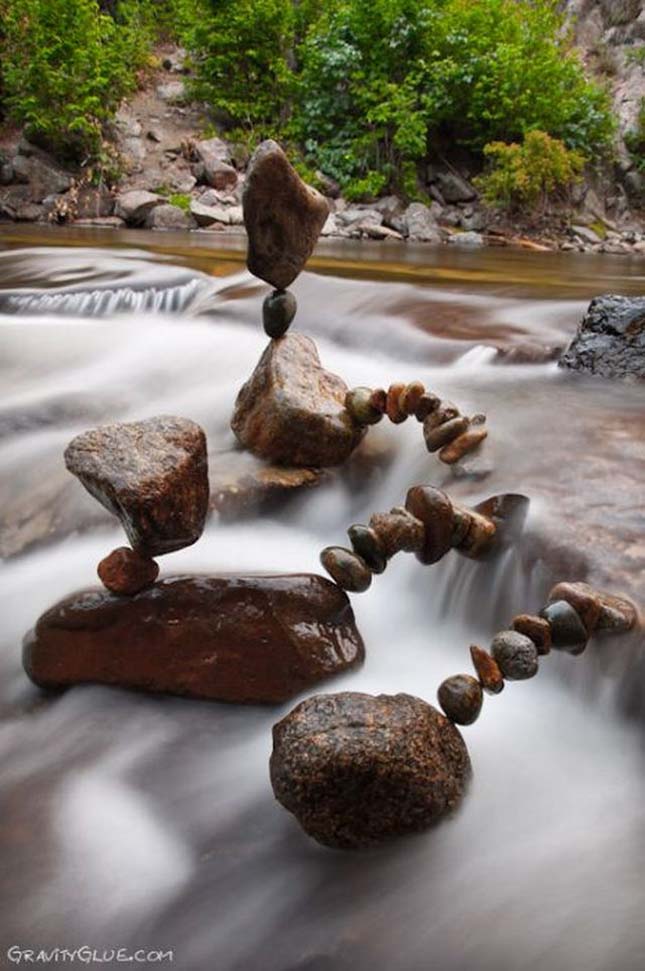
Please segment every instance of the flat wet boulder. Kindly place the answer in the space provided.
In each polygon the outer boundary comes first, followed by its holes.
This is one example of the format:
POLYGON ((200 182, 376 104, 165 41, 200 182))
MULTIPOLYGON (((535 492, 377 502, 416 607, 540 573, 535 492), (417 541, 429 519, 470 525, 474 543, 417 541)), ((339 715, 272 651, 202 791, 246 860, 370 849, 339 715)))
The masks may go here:
POLYGON ((560 359, 558 366, 609 378, 633 377, 641 380, 645 380, 645 297, 633 297, 606 295, 594 299, 582 321, 573 340, 560 359))
POLYGON ((275 141, 268 140, 261 143, 250 160, 243 195, 244 219, 248 234, 247 266, 250 272, 280 290, 289 286, 302 270, 313 251, 319 235, 329 214, 329 205, 324 196, 303 181, 288 160, 284 152, 275 141))
POLYGON ((347 596, 329 580, 312 574, 285 575, 169 577, 132 597, 121 597, 99 589, 81 591, 55 605, 42 615, 24 641, 23 664, 30 679, 43 688, 58 689, 82 683, 94 683, 229 702, 248 703, 280 703, 323 680, 362 663, 365 651, 347 596))
POLYGON ((284 807, 294 814, 305 831, 322 844, 339 848, 364 848, 397 836, 423 831, 459 805, 471 773, 470 758, 458 729, 436 709, 421 699, 405 694, 372 696, 364 693, 346 692, 329 695, 317 695, 302 702, 274 727, 270 774, 275 796, 284 807))
POLYGON ((119 518, 133 548, 147 556, 161 555, 193 544, 201 535, 208 509, 209 492, 206 438, 200 426, 189 419, 161 416, 141 421, 102 426, 75 437, 65 451, 65 465, 103 506, 119 518))
POLYGON ((366 430, 353 422, 345 407, 347 386, 341 378, 325 370, 321 365, 315 343, 308 337, 298 334, 289 334, 269 343, 253 373, 238 394, 231 426, 240 443, 257 455, 276 463, 298 467, 326 467, 342 464, 363 438, 366 430))

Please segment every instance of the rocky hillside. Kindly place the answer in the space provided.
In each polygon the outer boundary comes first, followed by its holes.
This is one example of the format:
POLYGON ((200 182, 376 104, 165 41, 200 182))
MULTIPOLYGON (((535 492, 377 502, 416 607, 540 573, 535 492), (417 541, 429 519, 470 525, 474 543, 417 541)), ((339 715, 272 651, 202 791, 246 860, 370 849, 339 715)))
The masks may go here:
MULTIPOLYGON (((484 205, 473 184, 478 165, 464 153, 426 166, 423 188, 427 200, 408 203, 391 195, 372 203, 352 204, 341 197, 337 184, 318 173, 332 210, 322 235, 374 239, 400 239, 471 246, 520 242, 525 246, 645 254, 645 171, 628 147, 632 133, 638 128, 645 97, 645 3, 641 0, 566 0, 562 6, 570 17, 589 72, 603 78, 611 88, 618 128, 616 162, 587 173, 585 182, 575 187, 570 205, 512 218, 484 205)), ((84 170, 66 170, 15 130, 0 132, 0 219, 25 222, 80 223, 109 227, 140 226, 153 229, 181 229, 242 232, 241 194, 249 149, 218 138, 204 138, 209 122, 203 106, 187 101, 183 50, 169 45, 158 50, 160 67, 117 113, 112 135, 120 158, 120 177, 113 183, 101 182, 84 170)))

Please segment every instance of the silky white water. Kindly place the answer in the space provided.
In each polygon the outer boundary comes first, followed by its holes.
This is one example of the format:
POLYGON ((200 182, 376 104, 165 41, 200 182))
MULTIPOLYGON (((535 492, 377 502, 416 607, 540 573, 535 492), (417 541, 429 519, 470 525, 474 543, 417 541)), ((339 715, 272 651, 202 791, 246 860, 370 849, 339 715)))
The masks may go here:
MULTIPOLYGON (((532 682, 509 684, 501 696, 487 699, 479 722, 464 731, 476 776, 456 818, 423 835, 371 852, 343 854, 317 847, 274 800, 267 775, 272 724, 289 709, 244 708, 84 686, 44 701, 22 673, 19 642, 41 612, 62 596, 94 582, 96 563, 124 538, 116 522, 34 544, 0 566, 0 767, 2 787, 0 926, 3 947, 170 948, 180 971, 346 971, 489 971, 635 971, 645 965, 645 783, 639 722, 624 718, 618 703, 618 677, 595 669, 592 645, 581 659, 550 655, 532 682)), ((419 379, 469 413, 487 412, 492 438, 471 464, 472 478, 454 479, 423 447, 420 425, 378 427, 378 467, 340 474, 272 512, 232 523, 211 519, 198 545, 161 559, 163 573, 217 571, 317 571, 322 546, 343 542, 347 526, 401 503, 410 484, 431 480, 471 504, 499 491, 521 491, 532 498, 528 527, 538 532, 554 501, 537 489, 540 450, 557 485, 563 453, 600 414, 643 414, 642 391, 565 383, 553 364, 503 365, 475 340, 447 348, 393 309, 417 298, 415 314, 429 292, 411 283, 379 283, 306 274, 294 288, 300 302, 297 328, 315 335, 323 364, 353 385, 419 379), (562 415, 568 416, 561 438, 553 435, 562 415)), ((263 291, 241 273, 217 279, 180 277, 181 294, 129 308, 112 294, 90 318, 57 299, 56 313, 33 297, 0 316, 3 391, 0 462, 7 503, 18 502, 10 481, 30 489, 36 518, 53 482, 66 482, 61 453, 71 436, 97 422, 170 413, 194 418, 207 429, 211 454, 232 445, 228 423, 234 397, 267 342, 258 323, 263 291)), ((352 605, 368 651, 365 667, 321 689, 411 693, 432 701, 443 677, 470 669, 469 644, 483 644, 517 612, 539 608, 548 570, 509 551, 498 561, 473 564, 452 553, 438 566, 423 569, 412 557, 399 556, 352 605)), ((529 332, 572 330, 584 303, 455 290, 438 293, 441 302, 465 304, 503 328, 512 317, 529 332)), ((61 285, 57 269, 83 263, 120 282, 115 255, 92 250, 49 251, 51 282, 61 285)), ((174 270, 133 253, 130 292, 139 292, 140 278, 159 293, 174 270)), ((17 260, 30 261, 8 250, 0 260, 13 269, 13 290, 42 286, 42 264, 34 268, 34 282, 15 283, 17 260)))

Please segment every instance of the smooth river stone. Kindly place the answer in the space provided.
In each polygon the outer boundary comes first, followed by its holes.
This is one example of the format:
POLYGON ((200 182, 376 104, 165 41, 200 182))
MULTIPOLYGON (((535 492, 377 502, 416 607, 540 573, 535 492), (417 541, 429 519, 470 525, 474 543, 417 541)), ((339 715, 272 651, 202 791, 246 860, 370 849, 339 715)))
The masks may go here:
POLYGON ((436 709, 422 700, 406 694, 373 696, 361 693, 347 692, 310 697, 274 726, 270 774, 275 797, 290 812, 294 814, 305 831, 323 845, 344 849, 370 847, 397 836, 423 831, 459 806, 472 771, 468 752, 458 729, 436 709))
POLYGON ((306 574, 287 575, 170 577, 129 599, 101 590, 85 590, 65 599, 44 613, 24 640, 23 663, 28 676, 42 688, 55 689, 83 683, 94 683, 222 701, 244 703, 280 703, 330 677, 362 663, 365 651, 348 598, 337 586, 321 576, 306 574))
POLYGON ((248 166, 242 200, 244 219, 248 235, 247 265, 250 272, 278 289, 285 289, 296 279, 310 257, 329 214, 329 205, 324 196, 303 181, 288 160, 284 152, 275 141, 268 140, 261 143, 254 153, 248 166))
POLYGON ((206 438, 200 426, 191 420, 172 416, 162 416, 141 421, 101 426, 75 437, 65 451, 65 464, 91 494, 107 509, 119 518, 134 550, 151 557, 174 551, 195 543, 201 535, 208 509, 209 489, 206 438))
POLYGON ((344 380, 322 368, 314 340, 300 334, 288 334, 269 343, 249 380, 242 387, 237 398, 231 426, 240 443, 255 454, 276 463, 298 467, 325 467, 339 465, 346 460, 365 435, 366 430, 353 422, 345 407, 347 388, 344 380))

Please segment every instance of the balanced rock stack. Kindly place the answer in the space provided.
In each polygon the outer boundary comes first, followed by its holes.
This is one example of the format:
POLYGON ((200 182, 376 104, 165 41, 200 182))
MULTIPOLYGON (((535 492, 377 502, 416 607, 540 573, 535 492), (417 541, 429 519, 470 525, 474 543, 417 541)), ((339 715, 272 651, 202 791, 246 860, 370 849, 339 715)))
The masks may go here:
POLYGON ((297 307, 295 297, 286 289, 299 275, 313 251, 320 233, 329 214, 329 205, 324 196, 303 182, 276 141, 268 140, 261 143, 250 160, 242 199, 244 219, 248 235, 247 264, 249 271, 275 288, 265 301, 263 307, 263 321, 266 333, 274 339, 285 334, 295 315, 297 307))
POLYGON ((254 576, 178 576, 157 580, 159 569, 154 557, 192 545, 202 534, 209 503, 206 438, 200 426, 184 418, 162 417, 102 427, 77 436, 64 453, 67 467, 97 499, 120 519, 132 546, 115 549, 99 564, 98 573, 106 589, 82 590, 48 609, 24 639, 23 664, 30 679, 43 688, 59 689, 78 684, 94 683, 238 703, 279 703, 331 676, 363 662, 364 649, 346 593, 325 578, 306 574, 254 576))
POLYGON ((120 519, 132 547, 117 548, 99 564, 98 574, 105 586, 115 594, 133 595, 153 584, 159 571, 153 557, 178 550, 196 542, 202 533, 208 509, 209 491, 206 437, 199 425, 185 418, 163 416, 141 421, 103 426, 84 433, 72 440, 65 453, 66 466, 98 501, 120 519))
POLYGON ((389 560, 398 552, 411 552, 425 565, 436 563, 453 548, 468 558, 480 559, 507 545, 522 532, 530 500, 518 494, 508 494, 492 497, 472 509, 455 504, 445 492, 432 486, 414 486, 408 491, 404 507, 395 507, 388 513, 374 513, 368 525, 356 524, 347 529, 352 548, 328 547, 323 550, 320 558, 323 566, 338 585, 349 592, 364 592, 371 584, 373 574, 383 573, 389 560))

